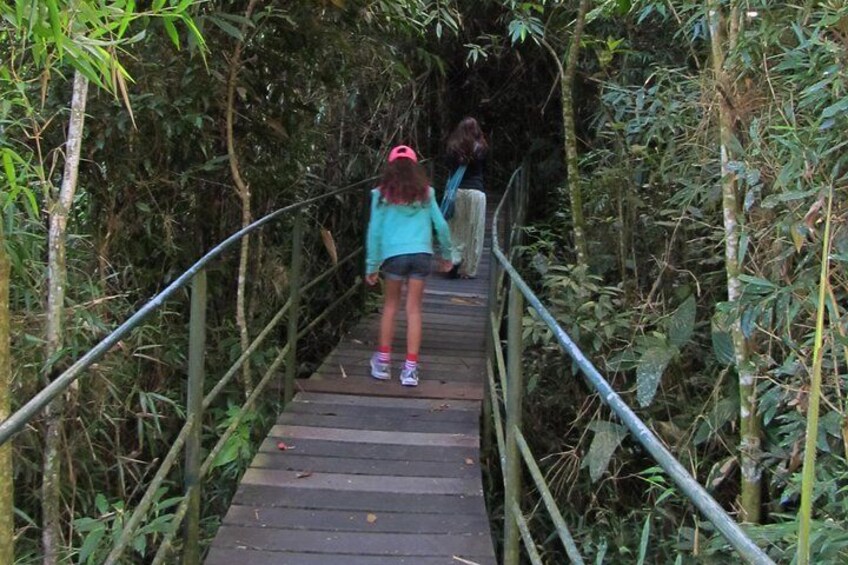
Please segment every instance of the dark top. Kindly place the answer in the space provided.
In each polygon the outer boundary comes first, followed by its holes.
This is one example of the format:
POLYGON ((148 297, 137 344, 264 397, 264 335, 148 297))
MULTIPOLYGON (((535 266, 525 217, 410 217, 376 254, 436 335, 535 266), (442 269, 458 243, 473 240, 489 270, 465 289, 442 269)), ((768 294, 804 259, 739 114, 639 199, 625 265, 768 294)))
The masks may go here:
MULTIPOLYGON (((469 189, 475 189, 485 192, 484 172, 486 157, 485 151, 481 149, 476 151, 471 160, 466 163, 467 167, 458 188, 469 189)), ((449 165, 453 173, 462 161, 452 154, 449 158, 449 165)))

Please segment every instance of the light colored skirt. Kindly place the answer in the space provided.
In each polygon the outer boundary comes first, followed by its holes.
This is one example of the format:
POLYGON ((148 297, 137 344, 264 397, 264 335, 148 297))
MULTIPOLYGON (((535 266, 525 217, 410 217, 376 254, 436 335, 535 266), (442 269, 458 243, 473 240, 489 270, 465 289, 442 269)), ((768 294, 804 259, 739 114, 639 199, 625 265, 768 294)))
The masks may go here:
POLYGON ((452 241, 461 257, 462 261, 459 271, 460 276, 475 277, 480 261, 484 244, 486 209, 486 197, 483 192, 473 189, 459 189, 456 194, 454 215, 449 222, 452 241))

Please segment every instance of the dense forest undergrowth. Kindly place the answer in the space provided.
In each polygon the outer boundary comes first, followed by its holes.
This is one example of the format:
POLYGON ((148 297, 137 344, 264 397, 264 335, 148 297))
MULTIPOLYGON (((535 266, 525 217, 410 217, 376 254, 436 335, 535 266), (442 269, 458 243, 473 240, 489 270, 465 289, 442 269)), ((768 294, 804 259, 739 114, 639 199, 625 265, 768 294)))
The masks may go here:
MULTIPOLYGON (((410 143, 431 161, 435 185, 444 183, 444 142, 452 126, 466 114, 480 119, 492 148, 486 183, 496 193, 526 156, 531 164, 531 202, 519 261, 522 273, 585 352, 688 469, 777 561, 844 562, 848 557, 846 374, 848 296, 846 210, 848 6, 840 0, 804 2, 649 0, 540 1, 312 0, 302 2, 17 0, 0 3, 0 175, 0 375, 0 418, 5 418, 216 243, 249 222, 277 208, 372 177, 392 143, 410 143)), ((68 393, 0 450, 0 562, 102 563, 185 420, 189 300, 176 295, 85 374, 68 393)), ((525 316, 526 432, 585 558, 597 562, 725 562, 732 557, 725 542, 693 509, 578 375, 538 319, 525 316)), ((289 296, 292 219, 286 218, 226 255, 209 270, 208 367, 227 367, 289 296)), ((359 246, 364 228, 360 197, 327 199, 305 210, 305 278, 328 268, 359 246)), ((214 465, 203 491, 204 536, 212 535, 238 479, 280 403, 275 394, 250 411, 214 465)), ((275 356, 274 344, 255 353, 204 417, 204 446, 208 450, 275 356)), ((169 525, 182 489, 179 464, 162 486, 146 526, 133 539, 127 562, 149 562, 169 525)), ((351 319, 372 306, 357 295, 303 338, 297 373, 307 375, 351 319)), ((308 321, 362 275, 353 262, 304 297, 299 317, 308 321)), ((546 563, 566 561, 550 524, 541 514, 530 521, 546 563)), ((490 504, 496 529, 503 510, 495 491, 490 504)), ((493 457, 488 485, 501 484, 493 457)), ((525 509, 538 499, 527 492, 525 509)))

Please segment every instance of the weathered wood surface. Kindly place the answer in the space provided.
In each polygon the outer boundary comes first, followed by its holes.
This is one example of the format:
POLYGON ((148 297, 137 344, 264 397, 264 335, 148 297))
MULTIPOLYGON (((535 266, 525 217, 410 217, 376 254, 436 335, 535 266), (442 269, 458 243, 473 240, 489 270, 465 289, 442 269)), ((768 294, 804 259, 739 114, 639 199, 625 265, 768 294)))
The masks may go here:
POLYGON ((376 314, 361 321, 338 345, 309 379, 297 381, 298 393, 271 430, 244 476, 206 558, 206 564, 306 565, 325 564, 364 565, 410 564, 423 565, 475 563, 488 565, 496 563, 483 493, 479 446, 479 422, 485 372, 485 327, 489 264, 486 252, 475 280, 453 280, 437 275, 428 280, 424 308, 424 336, 421 353, 421 382, 417 388, 401 387, 398 380, 405 350, 405 314, 399 313, 393 350, 392 380, 383 383, 370 377, 369 358, 374 349, 379 318, 376 314))

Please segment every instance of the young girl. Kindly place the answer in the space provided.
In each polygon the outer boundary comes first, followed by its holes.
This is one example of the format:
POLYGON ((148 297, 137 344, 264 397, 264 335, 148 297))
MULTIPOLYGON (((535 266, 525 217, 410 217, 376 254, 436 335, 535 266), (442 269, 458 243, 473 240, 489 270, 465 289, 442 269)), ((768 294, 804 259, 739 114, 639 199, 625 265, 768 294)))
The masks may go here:
POLYGON ((479 263, 481 258, 485 231, 486 203, 485 186, 483 175, 484 164, 488 153, 488 144, 477 120, 472 117, 466 117, 458 125, 449 138, 447 144, 448 163, 453 172, 461 165, 467 166, 456 195, 454 214, 449 223, 454 240, 463 257, 457 271, 461 278, 472 278, 476 276, 479 263))
POLYGON ((390 378, 390 349, 394 333, 394 321, 400 301, 403 284, 407 281, 407 357, 400 377, 401 385, 418 386, 418 356, 421 342, 422 326, 421 308, 426 277, 430 274, 433 251, 432 232, 436 229, 443 259, 441 266, 445 270, 451 267, 450 255, 452 248, 449 229, 438 207, 433 189, 413 150, 406 146, 401 145, 392 149, 379 187, 371 191, 371 212, 366 241, 366 282, 370 285, 376 284, 381 268, 385 279, 384 304, 380 327, 379 346, 371 360, 371 374, 375 379, 386 380, 390 378))

